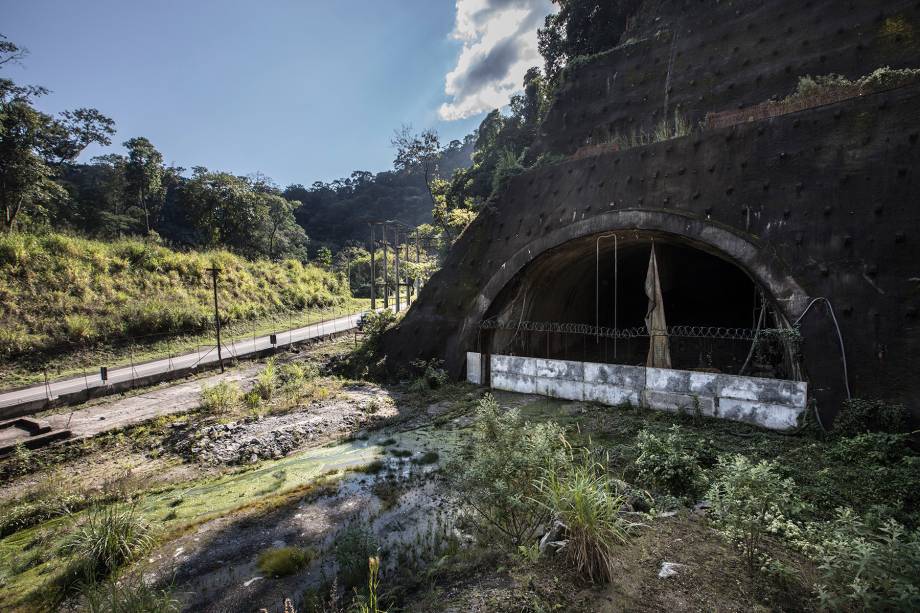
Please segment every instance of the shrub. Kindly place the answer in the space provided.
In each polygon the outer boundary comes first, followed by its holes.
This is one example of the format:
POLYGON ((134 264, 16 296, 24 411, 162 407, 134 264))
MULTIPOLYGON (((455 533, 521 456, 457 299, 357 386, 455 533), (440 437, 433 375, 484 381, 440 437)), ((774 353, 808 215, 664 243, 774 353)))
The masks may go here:
POLYGON ((414 460, 414 463, 420 465, 426 465, 436 463, 439 459, 439 453, 432 450, 430 450, 425 452, 418 458, 414 460))
POLYGON ((274 359, 268 359, 264 369, 258 375, 253 390, 264 400, 271 400, 277 381, 277 371, 274 359))
POLYGON ((870 432, 900 433, 910 431, 910 418, 907 410, 903 405, 890 403, 878 400, 850 399, 845 401, 841 411, 837 416, 833 425, 833 434, 841 436, 853 436, 870 432))
POLYGON ((365 526, 357 522, 352 522, 342 530, 336 539, 335 546, 335 559, 338 566, 338 577, 342 586, 347 590, 363 585, 368 580, 368 571, 367 560, 377 552, 378 547, 376 539, 371 531, 365 526))
POLYGON ((780 477, 775 463, 764 461, 755 464, 743 455, 720 457, 716 470, 717 476, 709 490, 708 496, 712 504, 711 514, 714 526, 727 538, 739 547, 748 564, 749 573, 753 576, 757 563, 763 559, 764 538, 768 534, 786 526, 786 516, 799 508, 793 493, 794 481, 780 477))
POLYGON ((203 388, 201 394, 201 407, 206 413, 213 414, 222 414, 230 412, 240 404, 241 394, 238 384, 224 381, 223 381, 212 386, 203 388))
POLYGON ((815 587, 822 605, 829 610, 904 611, 920 611, 920 530, 909 531, 893 519, 869 525, 849 509, 838 509, 834 521, 808 524, 802 535, 803 549, 817 562, 820 580, 815 587))
POLYGON ((243 396, 243 402, 248 410, 252 413, 257 414, 260 410, 262 402, 262 396, 254 390, 247 393, 243 396))
POLYGON ((65 544, 65 551, 77 557, 77 563, 83 575, 89 579, 106 576, 145 552, 154 544, 151 527, 137 512, 133 505, 114 504, 94 507, 87 511, 85 519, 77 525, 65 544))
POLYGON ((658 436, 646 430, 640 431, 637 436, 637 444, 639 455, 635 463, 641 480, 649 485, 678 496, 692 496, 699 492, 704 480, 697 455, 681 433, 679 426, 674 425, 668 433, 662 436, 658 436))
POLYGON ((566 443, 562 429, 554 423, 529 424, 522 419, 517 410, 502 410, 492 396, 487 394, 482 399, 478 408, 471 442, 461 450, 447 468, 447 474, 464 501, 481 520, 480 528, 490 536, 496 536, 513 550, 519 545, 531 541, 539 528, 548 518, 549 514, 546 508, 534 502, 538 495, 537 482, 544 473, 565 460, 566 443))
POLYGON ((312 550, 289 546, 269 549, 265 551, 259 556, 258 565, 261 572, 272 577, 282 577, 294 574, 306 567, 315 558, 315 554, 312 550))
POLYGON ((111 580, 98 584, 84 591, 81 610, 87 613, 178 613, 181 609, 180 604, 169 589, 159 589, 149 586, 139 579, 117 581, 111 580))
POLYGON ((621 513, 624 503, 624 498, 599 464, 591 461, 569 464, 559 464, 548 470, 537 483, 541 505, 565 525, 567 544, 563 550, 565 556, 577 571, 592 581, 611 581, 614 572, 615 548, 627 541, 627 532, 632 524, 626 521, 621 513))
POLYGON ((419 359, 411 362, 410 365, 416 373, 416 377, 411 386, 412 391, 426 391, 430 389, 437 389, 443 385, 448 381, 448 375, 442 366, 444 361, 439 359, 423 360, 419 359))

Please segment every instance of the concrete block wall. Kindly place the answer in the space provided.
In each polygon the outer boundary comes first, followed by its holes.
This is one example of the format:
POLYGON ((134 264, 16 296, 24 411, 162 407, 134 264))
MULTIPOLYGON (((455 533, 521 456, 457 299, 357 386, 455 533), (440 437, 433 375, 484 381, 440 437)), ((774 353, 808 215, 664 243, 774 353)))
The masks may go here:
MULTIPOLYGON (((801 414, 807 406, 807 384, 802 382, 666 369, 502 355, 490 355, 491 387, 502 390, 542 395, 570 400, 591 401, 611 405, 627 402, 665 411, 699 411, 702 415, 741 421, 776 430, 787 430, 795 427, 801 414)), ((470 382, 481 384, 481 353, 467 352, 467 377, 470 382)))

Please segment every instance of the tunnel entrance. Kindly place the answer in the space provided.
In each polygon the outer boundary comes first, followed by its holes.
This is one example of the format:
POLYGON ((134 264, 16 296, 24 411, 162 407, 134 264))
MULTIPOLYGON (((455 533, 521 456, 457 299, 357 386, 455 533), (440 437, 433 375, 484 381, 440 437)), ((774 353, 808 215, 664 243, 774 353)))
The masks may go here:
POLYGON ((650 341, 646 319, 649 303, 646 287, 651 250, 655 251, 672 368, 785 379, 800 379, 796 337, 772 303, 772 297, 738 266, 707 247, 670 234, 637 231, 622 231, 574 239, 537 257, 503 288, 487 312, 479 334, 477 352, 646 366, 650 341))

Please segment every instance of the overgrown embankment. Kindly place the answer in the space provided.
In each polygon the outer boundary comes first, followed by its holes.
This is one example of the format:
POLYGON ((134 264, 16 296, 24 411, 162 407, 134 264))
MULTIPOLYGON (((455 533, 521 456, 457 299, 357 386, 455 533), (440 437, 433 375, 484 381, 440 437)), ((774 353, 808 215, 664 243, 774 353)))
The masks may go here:
POLYGON ((261 318, 288 311, 344 305, 350 298, 346 282, 328 271, 296 261, 249 260, 225 251, 179 252, 155 243, 131 238, 105 242, 52 233, 45 235, 14 233, 0 237, 0 360, 10 361, 31 352, 55 353, 99 343, 112 343, 132 337, 176 333, 196 333, 210 328, 213 323, 210 266, 220 268, 219 296, 222 318, 226 323, 261 318))

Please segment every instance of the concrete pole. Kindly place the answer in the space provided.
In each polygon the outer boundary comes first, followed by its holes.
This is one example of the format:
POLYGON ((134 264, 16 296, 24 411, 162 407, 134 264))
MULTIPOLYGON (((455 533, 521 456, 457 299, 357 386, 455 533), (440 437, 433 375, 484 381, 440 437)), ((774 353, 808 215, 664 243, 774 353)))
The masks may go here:
POLYGON ((387 246, 386 225, 381 225, 383 244, 382 243, 383 251, 383 275, 384 297, 384 308, 389 308, 389 287, 388 282, 387 259, 387 246))
MULTIPOLYGON (((214 307, 214 313, 216 330, 217 346, 218 358, 221 372, 224 373, 224 367, 222 357, 221 337, 220 335, 221 331, 218 307, 218 297, 217 288, 219 268, 211 268, 209 269, 212 274, 214 307)), ((133 375, 133 363, 132 365, 132 377, 133 375)))
POLYGON ((394 226, 394 243, 395 265, 395 282, 396 294, 395 307, 397 314, 400 310, 400 274, 399 241, 399 231, 398 226, 394 226))
POLYGON ((370 287, 371 309, 376 312, 376 290, 375 261, 375 228, 373 224, 370 224, 371 232, 370 255, 371 255, 370 264, 370 287))

